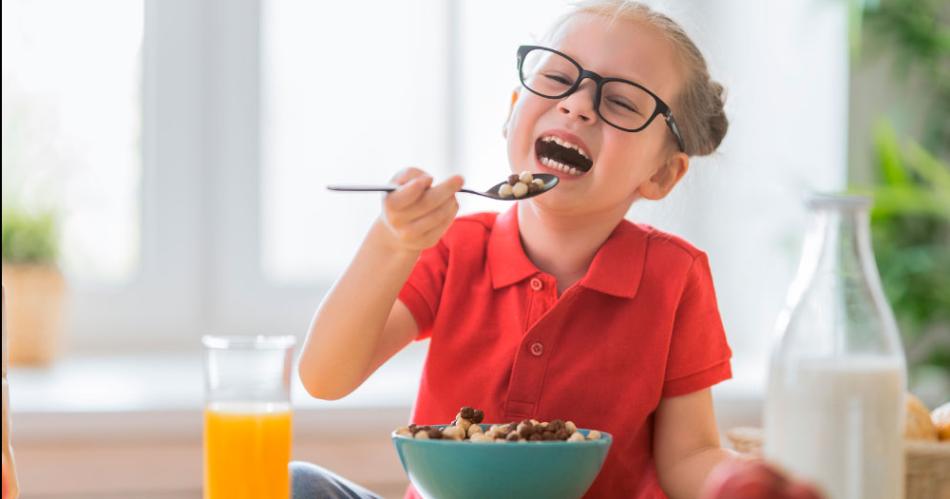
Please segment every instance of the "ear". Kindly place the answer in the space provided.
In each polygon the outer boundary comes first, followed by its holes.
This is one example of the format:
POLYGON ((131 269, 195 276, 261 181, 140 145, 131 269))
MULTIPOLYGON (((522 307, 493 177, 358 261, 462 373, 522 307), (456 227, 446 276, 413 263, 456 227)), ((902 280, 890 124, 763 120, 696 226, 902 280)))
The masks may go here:
POLYGON ((507 134, 508 126, 511 116, 512 112, 520 94, 520 89, 521 88, 517 87, 512 91, 510 105, 508 114, 503 125, 502 132, 503 137, 507 139, 507 134))
POLYGON ((683 177, 689 169, 689 156, 681 152, 676 152, 670 156, 666 163, 659 167, 650 179, 643 183, 638 190, 639 194, 644 198, 652 200, 658 200, 664 198, 683 177))

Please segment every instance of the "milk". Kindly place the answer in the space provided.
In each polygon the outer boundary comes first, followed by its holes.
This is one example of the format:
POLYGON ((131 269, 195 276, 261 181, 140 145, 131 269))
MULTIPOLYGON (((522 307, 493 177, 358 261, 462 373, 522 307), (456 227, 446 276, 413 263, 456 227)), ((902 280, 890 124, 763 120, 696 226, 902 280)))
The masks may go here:
POLYGON ((904 406, 902 363, 892 357, 849 356, 835 359, 804 359, 774 364, 771 373, 765 411, 765 457, 779 464, 790 472, 815 483, 827 494, 828 499, 893 499, 903 497, 904 455, 902 435, 904 406))

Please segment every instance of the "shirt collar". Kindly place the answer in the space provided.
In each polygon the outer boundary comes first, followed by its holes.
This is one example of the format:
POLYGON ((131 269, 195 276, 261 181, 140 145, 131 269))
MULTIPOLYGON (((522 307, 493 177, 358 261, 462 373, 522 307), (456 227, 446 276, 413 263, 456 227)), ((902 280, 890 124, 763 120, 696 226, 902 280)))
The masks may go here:
POLYGON ((517 214, 517 205, 498 215, 494 224, 488 243, 488 261, 494 290, 514 284, 540 272, 525 254, 520 238, 517 214))
POLYGON ((626 220, 622 220, 597 252, 584 278, 580 281, 580 285, 599 292, 623 298, 635 298, 642 277, 646 254, 648 233, 640 227, 626 220))
MULTIPOLYGON (((609 295, 625 298, 632 298, 636 295, 642 275, 645 260, 648 234, 645 230, 626 220, 622 220, 597 252, 586 275, 580 280, 579 285, 609 295)), ((497 216, 488 243, 488 263, 494 289, 498 289, 514 284, 540 272, 525 254, 520 238, 516 206, 497 216)))

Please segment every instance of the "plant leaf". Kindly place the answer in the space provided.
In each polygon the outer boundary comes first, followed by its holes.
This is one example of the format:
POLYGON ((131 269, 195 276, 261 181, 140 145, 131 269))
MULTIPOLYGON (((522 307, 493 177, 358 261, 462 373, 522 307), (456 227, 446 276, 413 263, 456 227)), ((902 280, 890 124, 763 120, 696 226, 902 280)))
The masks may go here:
POLYGON ((909 186, 882 186, 873 190, 875 217, 882 217, 888 215, 908 215, 912 214, 931 215, 950 221, 950 197, 935 192, 911 185, 909 186))
POLYGON ((908 144, 905 156, 907 160, 906 164, 908 168, 921 177, 921 179, 930 184, 938 191, 942 191, 946 196, 950 197, 950 165, 942 162, 915 141, 911 140, 908 144))
POLYGON ((882 119, 875 124, 874 131, 874 145, 876 150, 879 167, 882 180, 885 185, 897 186, 910 184, 910 179, 902 163, 900 147, 895 131, 890 123, 882 119))

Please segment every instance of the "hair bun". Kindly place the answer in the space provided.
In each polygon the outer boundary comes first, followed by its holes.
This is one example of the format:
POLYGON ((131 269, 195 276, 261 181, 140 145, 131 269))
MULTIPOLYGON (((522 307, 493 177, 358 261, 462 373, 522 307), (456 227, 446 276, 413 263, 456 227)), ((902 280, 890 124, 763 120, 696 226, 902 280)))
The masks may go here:
POLYGON ((725 113, 724 106, 726 95, 726 90, 720 83, 710 80, 709 85, 710 94, 713 98, 710 103, 711 109, 706 121, 707 126, 708 140, 705 149, 709 149, 699 153, 705 155, 715 151, 721 143, 725 136, 728 129, 729 123, 725 113))

